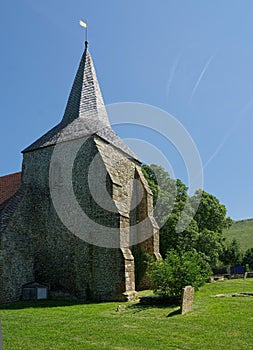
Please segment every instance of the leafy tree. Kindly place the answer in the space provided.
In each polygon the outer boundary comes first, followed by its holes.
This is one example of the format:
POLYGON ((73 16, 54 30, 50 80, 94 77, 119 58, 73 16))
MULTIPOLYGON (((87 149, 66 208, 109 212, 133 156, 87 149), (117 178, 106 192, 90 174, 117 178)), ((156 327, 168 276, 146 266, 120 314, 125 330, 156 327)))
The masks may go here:
POLYGON ((151 166, 149 166, 145 164, 142 167, 142 171, 146 179, 153 194, 153 202, 155 206, 155 204, 157 200, 159 187, 158 188, 158 183, 157 178, 155 174, 155 172, 152 168, 152 164, 151 166))
POLYGON ((176 196, 173 211, 174 213, 178 213, 183 211, 184 209, 188 214, 192 212, 192 210, 191 206, 189 206, 190 203, 187 203, 187 202, 189 198, 187 191, 188 191, 188 188, 181 180, 177 179, 176 182, 176 196), (188 204, 188 208, 186 210, 185 206, 188 204))
POLYGON ((203 253, 209 263, 212 267, 217 266, 219 263, 220 257, 223 253, 224 249, 224 241, 225 239, 221 233, 204 229, 199 235, 194 246, 196 250, 203 253))
POLYGON ((153 164, 149 166, 147 165, 142 165, 142 170, 144 175, 147 180, 153 194, 154 210, 154 215, 160 227, 166 222, 173 208, 176 194, 176 182, 173 178, 172 180, 169 175, 162 167, 153 164))
POLYGON ((200 200, 199 204, 198 209, 194 217, 197 222, 198 226, 200 232, 206 229, 210 230, 210 231, 222 233, 223 229, 228 227, 232 225, 232 220, 228 217, 226 217, 226 207, 222 204, 220 204, 219 200, 213 195, 201 190, 197 190, 195 194, 191 199, 192 205, 195 202, 200 200))
POLYGON ((177 224, 180 218, 183 225, 184 223, 184 219, 188 220, 187 214, 183 213, 184 214, 176 213, 172 213, 169 218, 165 224, 160 230, 160 252, 163 257, 167 256, 166 255, 167 251, 173 249, 179 252, 190 250, 195 246, 198 239, 198 228, 197 224, 195 220, 190 221, 190 223, 185 230, 181 231, 176 231, 177 224))
POLYGON ((253 248, 249 248, 251 249, 247 249, 244 255, 242 262, 242 264, 246 266, 248 264, 251 271, 253 270, 253 248))
POLYGON ((238 262, 238 264, 242 262, 242 252, 239 244, 237 240, 236 239, 232 239, 234 240, 228 242, 226 248, 225 248, 221 257, 221 261, 226 265, 236 265, 238 262))
POLYGON ((149 265, 148 275, 151 281, 153 290, 157 294, 165 296, 180 296, 183 287, 187 285, 191 285, 197 289, 204 284, 207 277, 212 273, 209 265, 201 255, 201 254, 193 250, 181 253, 177 252, 174 250, 169 250, 165 259, 152 262, 149 265))
POLYGON ((160 252, 164 258, 168 250, 173 249, 179 252, 187 251, 194 249, 201 253, 212 266, 217 266, 225 248, 225 240, 222 231, 227 228, 232 224, 232 220, 226 216, 226 208, 215 196, 201 190, 196 191, 195 195, 190 198, 187 192, 188 188, 180 179, 172 180, 167 172, 163 168, 153 165, 149 167, 146 165, 142 168, 154 194, 157 198, 161 195, 159 213, 162 213, 163 223, 160 227, 160 252), (180 231, 180 224, 182 228, 180 231))
POLYGON ((242 262, 242 264, 246 266, 248 263, 250 270, 253 270, 253 248, 251 248, 247 250, 244 255, 242 262))

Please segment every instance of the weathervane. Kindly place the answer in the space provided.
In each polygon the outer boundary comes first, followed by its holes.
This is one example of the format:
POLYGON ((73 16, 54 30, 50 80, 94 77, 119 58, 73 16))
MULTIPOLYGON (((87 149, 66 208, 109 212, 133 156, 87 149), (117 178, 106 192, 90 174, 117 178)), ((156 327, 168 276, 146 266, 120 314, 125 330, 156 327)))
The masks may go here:
POLYGON ((87 20, 85 21, 87 22, 85 22, 81 20, 79 22, 80 26, 81 26, 86 29, 86 37, 85 44, 87 48, 88 42, 88 31, 87 20))

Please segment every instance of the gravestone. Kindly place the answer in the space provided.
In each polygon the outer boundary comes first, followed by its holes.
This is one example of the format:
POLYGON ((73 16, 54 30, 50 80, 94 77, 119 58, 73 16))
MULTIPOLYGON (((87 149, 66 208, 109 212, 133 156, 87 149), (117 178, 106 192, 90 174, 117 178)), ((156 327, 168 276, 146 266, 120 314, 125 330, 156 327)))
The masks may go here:
POLYGON ((190 286, 187 286, 183 288, 182 295, 181 312, 182 315, 190 311, 192 308, 194 296, 194 287, 190 286))

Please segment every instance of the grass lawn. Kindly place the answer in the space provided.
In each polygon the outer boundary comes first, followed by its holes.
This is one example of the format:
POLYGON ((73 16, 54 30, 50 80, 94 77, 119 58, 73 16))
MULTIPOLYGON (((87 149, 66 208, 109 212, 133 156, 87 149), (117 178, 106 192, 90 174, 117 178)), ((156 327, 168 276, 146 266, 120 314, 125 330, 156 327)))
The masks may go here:
POLYGON ((216 349, 223 350, 248 350, 253 348, 253 297, 230 297, 233 292, 253 292, 253 279, 233 280, 208 284, 195 294, 193 310, 183 316, 177 313, 178 308, 168 307, 142 307, 135 303, 120 303, 127 307, 118 313, 116 309, 119 303, 81 304, 48 301, 44 302, 18 303, 2 306, 0 311, 2 324, 3 342, 4 350, 30 349, 43 350, 50 349, 59 350, 93 349, 100 350, 146 350, 173 349, 212 350, 216 349), (214 295, 223 293, 227 295, 222 298, 218 298, 214 295))

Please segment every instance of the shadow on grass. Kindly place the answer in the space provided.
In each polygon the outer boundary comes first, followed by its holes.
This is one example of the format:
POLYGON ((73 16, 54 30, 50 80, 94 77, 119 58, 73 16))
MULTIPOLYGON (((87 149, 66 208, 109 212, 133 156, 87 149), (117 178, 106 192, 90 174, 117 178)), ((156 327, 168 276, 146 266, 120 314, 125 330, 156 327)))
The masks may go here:
POLYGON ((157 304, 149 304, 151 305, 145 304, 138 303, 131 305, 127 306, 127 309, 132 311, 135 315, 135 313, 139 313, 147 310, 154 309, 171 309, 171 310, 167 316, 167 317, 171 317, 180 314, 180 306, 177 304, 170 304, 166 303, 162 304, 163 303, 157 304))
POLYGON ((176 316, 181 314, 181 310, 179 306, 177 309, 171 312, 167 315, 167 317, 171 317, 176 316))

